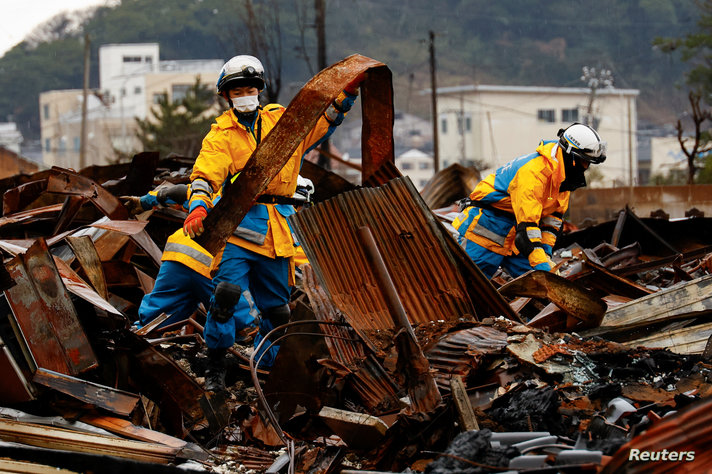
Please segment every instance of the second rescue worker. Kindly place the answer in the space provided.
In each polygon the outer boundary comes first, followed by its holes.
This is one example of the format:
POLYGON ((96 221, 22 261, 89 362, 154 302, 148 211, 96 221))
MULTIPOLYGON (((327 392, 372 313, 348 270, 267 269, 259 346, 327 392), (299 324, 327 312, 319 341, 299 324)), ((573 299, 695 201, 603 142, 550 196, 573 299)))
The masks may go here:
MULTIPOLYGON (((223 281, 249 289, 261 314, 275 327, 288 322, 290 314, 289 307, 290 285, 294 283, 294 268, 295 242, 286 218, 295 212, 292 200, 296 187, 303 155, 325 140, 342 121, 357 97, 357 89, 365 76, 361 75, 345 88, 325 112, 285 165, 246 214, 236 231, 228 240, 213 281, 216 289, 223 281)), ((222 67, 217 84, 217 93, 228 101, 230 109, 219 116, 204 139, 191 176, 191 190, 189 214, 184 223, 184 232, 192 237, 203 233, 203 220, 212 206, 211 195, 241 172, 256 147, 275 125, 286 109, 279 104, 259 105, 258 94, 265 87, 264 69, 260 61, 252 56, 240 55, 232 58, 222 67)), ((206 389, 216 391, 224 388, 226 350, 235 343, 235 321, 231 318, 219 317, 227 311, 215 311, 212 300, 204 332, 208 353, 208 368, 206 372, 206 389)))
POLYGON ((606 158, 606 145, 594 129, 584 124, 576 123, 558 131, 558 140, 540 142, 535 152, 512 160, 481 181, 469 196, 468 205, 452 223, 459 233, 459 241, 474 262, 488 278, 492 277, 501 265, 513 278, 533 269, 549 271, 555 267, 551 259, 552 251, 563 223, 563 215, 568 209, 570 192, 587 184, 584 175, 590 164, 601 164, 606 158))

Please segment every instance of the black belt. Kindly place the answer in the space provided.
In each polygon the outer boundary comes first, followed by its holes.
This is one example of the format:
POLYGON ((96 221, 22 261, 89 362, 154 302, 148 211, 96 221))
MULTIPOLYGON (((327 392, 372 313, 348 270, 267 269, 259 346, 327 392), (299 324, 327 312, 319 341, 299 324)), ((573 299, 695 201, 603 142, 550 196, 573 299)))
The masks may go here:
POLYGON ((272 195, 261 195, 257 197, 256 202, 260 203, 271 204, 282 204, 299 205, 303 205, 307 202, 305 200, 297 199, 292 197, 272 195))
POLYGON ((477 207, 481 209, 486 210, 497 216, 502 217, 513 219, 515 218, 514 214, 510 212, 499 209, 495 207, 488 203, 484 203, 480 201, 473 200, 469 200, 469 205, 472 206, 477 207))

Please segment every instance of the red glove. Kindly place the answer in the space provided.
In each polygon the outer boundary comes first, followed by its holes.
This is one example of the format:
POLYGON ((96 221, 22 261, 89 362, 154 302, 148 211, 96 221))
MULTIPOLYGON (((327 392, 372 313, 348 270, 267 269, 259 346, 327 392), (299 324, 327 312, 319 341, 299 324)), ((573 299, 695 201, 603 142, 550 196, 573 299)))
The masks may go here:
POLYGON ((204 218, 208 215, 207 211, 203 206, 198 206, 188 215, 184 222, 183 229, 185 235, 194 238, 202 234, 204 230, 203 223, 204 218))
POLYGON ((344 87, 344 92, 345 92, 351 95, 357 95, 360 84, 364 81, 366 77, 366 73, 362 72, 344 87))

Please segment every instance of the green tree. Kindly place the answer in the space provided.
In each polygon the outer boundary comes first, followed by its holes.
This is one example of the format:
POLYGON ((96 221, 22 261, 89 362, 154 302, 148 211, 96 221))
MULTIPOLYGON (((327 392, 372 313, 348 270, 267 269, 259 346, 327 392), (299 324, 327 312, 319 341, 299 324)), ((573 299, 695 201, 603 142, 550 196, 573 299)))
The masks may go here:
POLYGON ((179 101, 169 101, 166 94, 159 100, 157 105, 151 108, 151 114, 145 119, 136 119, 138 127, 137 136, 141 142, 145 151, 158 151, 162 157, 172 154, 187 157, 196 157, 201 147, 202 140, 209 130, 215 114, 217 99, 212 89, 203 85, 198 78, 192 87, 188 90, 185 97, 179 101))
POLYGON ((699 170, 697 178, 697 183, 702 184, 712 184, 712 156, 708 153, 705 158, 703 164, 699 170))

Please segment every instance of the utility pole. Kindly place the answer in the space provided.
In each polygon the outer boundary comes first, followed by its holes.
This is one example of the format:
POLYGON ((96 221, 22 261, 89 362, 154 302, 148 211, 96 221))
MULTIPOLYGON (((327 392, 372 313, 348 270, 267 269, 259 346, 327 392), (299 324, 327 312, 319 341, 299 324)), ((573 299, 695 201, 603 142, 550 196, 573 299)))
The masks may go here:
POLYGON ((438 128, 437 105, 437 94, 435 52, 435 48, 434 44, 435 34, 431 29, 429 35, 430 64, 431 82, 431 102, 432 114, 433 136, 433 142, 434 152, 433 156, 434 160, 434 171, 436 174, 439 170, 439 149, 438 128))
MULTIPOLYGON (((326 41, 325 18, 326 13, 325 8, 325 0, 315 0, 315 19, 317 38, 317 66, 320 71, 327 67, 326 50, 326 41)), ((324 154, 320 153, 318 159, 317 164, 325 169, 330 170, 330 159, 324 154)), ((319 147, 326 152, 330 152, 330 144, 327 138, 319 147)))
POLYGON ((90 42, 88 33, 85 33, 84 38, 84 59, 83 90, 83 94, 80 139, 79 170, 80 170, 86 167, 86 152, 87 130, 87 115, 88 107, 87 103, 88 99, 89 77, 90 73, 90 42))
POLYGON ((461 154, 460 163, 463 166, 467 166, 466 159, 465 130, 466 128, 464 106, 464 93, 461 92, 460 97, 460 106, 458 122, 458 126, 460 142, 460 156, 461 154))

